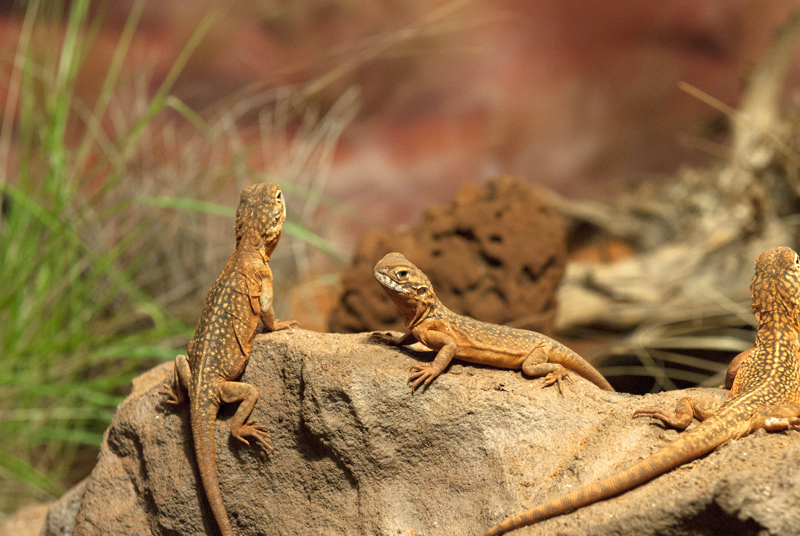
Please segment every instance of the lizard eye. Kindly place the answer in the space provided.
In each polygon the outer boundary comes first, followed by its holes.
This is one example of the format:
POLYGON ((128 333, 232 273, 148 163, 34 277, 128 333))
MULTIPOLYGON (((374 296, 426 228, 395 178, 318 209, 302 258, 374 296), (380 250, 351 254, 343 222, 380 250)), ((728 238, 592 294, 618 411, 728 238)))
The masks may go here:
POLYGON ((404 269, 400 269, 396 271, 396 276, 400 279, 405 279, 407 278, 409 274, 408 270, 404 269))
POLYGON ((797 267, 800 267, 800 255, 796 254, 795 253, 795 257, 794 262, 797 267))
POLYGON ((278 191, 275 195, 275 199, 276 201, 280 201, 282 198, 282 191, 278 190, 278 191))

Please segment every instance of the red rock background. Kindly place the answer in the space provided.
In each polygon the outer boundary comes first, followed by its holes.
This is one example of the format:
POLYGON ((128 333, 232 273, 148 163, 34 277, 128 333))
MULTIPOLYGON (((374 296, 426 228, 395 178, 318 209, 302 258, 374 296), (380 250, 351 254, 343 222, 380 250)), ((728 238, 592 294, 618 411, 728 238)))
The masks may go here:
MULTIPOLYGON (((668 173, 680 164, 705 162, 714 157, 701 148, 704 140, 722 140, 725 129, 721 114, 678 89, 677 83, 684 80, 726 103, 736 105, 749 69, 758 61, 774 29, 800 1, 721 0, 697 1, 618 0, 611 2, 512 0, 361 2, 350 0, 305 0, 213 1, 151 0, 146 3, 127 70, 151 69, 154 85, 162 78, 205 13, 214 6, 220 14, 178 83, 175 93, 198 110, 227 98, 244 87, 276 87, 318 80, 336 67, 354 63, 310 98, 324 110, 352 85, 360 89, 360 112, 341 139, 323 194, 357 208, 367 225, 390 225, 409 221, 430 203, 450 200, 462 184, 481 182, 500 173, 516 174, 574 197, 605 197, 618 191, 625 182, 655 173, 668 173), (401 40, 401 32, 410 30, 412 37, 401 40)), ((120 0, 111 3, 105 25, 88 60, 79 88, 88 102, 98 90, 117 36, 134 1, 120 0)), ((6 15, 2 23, 2 51, 7 58, 21 22, 6 15)), ((789 78, 796 86, 798 69, 789 78)))
MULTIPOLYGON (((610 2, 509 0, 374 2, 364 7, 359 1, 233 2, 224 22, 216 26, 177 91, 194 105, 209 103, 246 84, 261 83, 272 86, 306 82, 355 57, 385 35, 418 25, 437 8, 452 10, 420 38, 401 43, 356 67, 315 97, 325 104, 334 101, 344 89, 355 84, 361 88, 361 112, 343 139, 327 193, 358 206, 391 208, 373 212, 384 223, 402 222, 428 204, 423 199, 443 201, 453 196, 461 184, 484 180, 498 173, 514 173, 572 196, 603 196, 614 192, 623 181, 651 173, 668 172, 683 163, 701 160, 709 156, 686 145, 718 134, 720 114, 678 89, 677 83, 684 80, 728 104, 736 104, 748 70, 760 58, 773 30, 799 2, 755 0, 696 2, 686 0, 671 2, 628 0, 610 2)), ((172 43, 179 46, 204 10, 201 2, 191 7, 178 0, 150 3, 143 33, 154 46, 172 43)))

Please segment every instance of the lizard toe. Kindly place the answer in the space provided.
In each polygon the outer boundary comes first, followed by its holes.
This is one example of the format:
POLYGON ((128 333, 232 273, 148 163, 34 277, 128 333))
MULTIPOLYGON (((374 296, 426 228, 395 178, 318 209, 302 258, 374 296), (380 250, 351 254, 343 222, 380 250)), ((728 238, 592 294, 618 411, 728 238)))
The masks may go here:
POLYGON ((172 405, 178 405, 182 402, 182 398, 179 393, 176 393, 174 387, 170 384, 164 384, 162 388, 158 392, 158 394, 167 397, 166 402, 172 405))

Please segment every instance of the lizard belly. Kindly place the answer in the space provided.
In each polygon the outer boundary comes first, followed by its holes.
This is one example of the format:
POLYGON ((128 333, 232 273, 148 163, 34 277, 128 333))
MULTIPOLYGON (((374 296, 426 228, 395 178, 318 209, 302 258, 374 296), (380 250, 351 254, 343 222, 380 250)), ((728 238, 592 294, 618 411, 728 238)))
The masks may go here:
POLYGON ((455 357, 464 361, 492 366, 500 368, 515 369, 520 369, 530 350, 526 350, 517 348, 501 348, 489 345, 479 344, 471 344, 469 345, 458 345, 458 349, 455 357))

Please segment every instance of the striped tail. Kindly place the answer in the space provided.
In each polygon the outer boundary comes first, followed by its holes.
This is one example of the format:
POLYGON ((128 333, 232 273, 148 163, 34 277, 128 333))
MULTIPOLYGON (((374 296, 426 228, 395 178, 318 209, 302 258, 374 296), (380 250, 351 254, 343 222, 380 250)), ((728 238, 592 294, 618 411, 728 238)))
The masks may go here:
POLYGON ((515 529, 573 511, 577 509, 614 496, 634 488, 674 468, 710 452, 718 446, 736 435, 727 419, 715 416, 683 435, 678 439, 632 467, 555 499, 534 507, 522 513, 509 518, 485 532, 482 536, 499 536, 515 529))
POLYGON ((197 401, 192 400, 190 413, 193 437, 197 463, 202 483, 208 502, 223 536, 233 536, 233 531, 223 502, 219 484, 215 451, 215 440, 216 418, 219 406, 208 400, 197 401))

